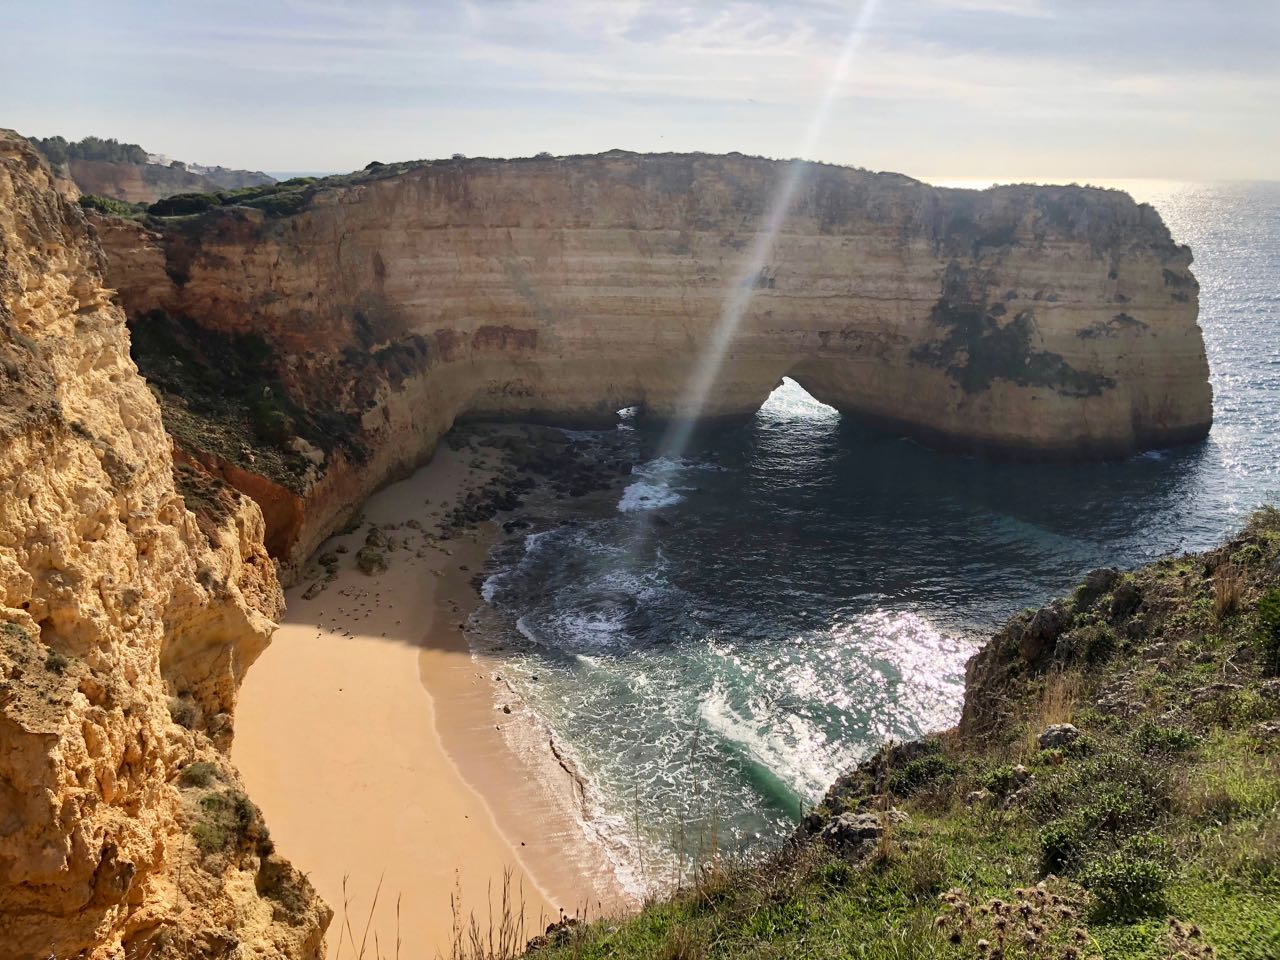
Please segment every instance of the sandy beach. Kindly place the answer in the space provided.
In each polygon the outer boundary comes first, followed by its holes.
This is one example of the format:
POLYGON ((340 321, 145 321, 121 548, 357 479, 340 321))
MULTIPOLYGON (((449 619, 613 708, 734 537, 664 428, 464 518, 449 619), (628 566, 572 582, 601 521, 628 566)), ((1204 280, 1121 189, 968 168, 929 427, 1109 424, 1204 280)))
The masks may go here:
MULTIPOLYGON (((589 841, 578 816, 577 785, 522 709, 506 713, 495 667, 471 656, 462 626, 479 600, 471 583, 498 530, 492 523, 442 541, 439 519, 454 502, 493 476, 493 453, 478 467, 475 451, 456 452, 442 445, 431 464, 373 496, 363 507, 364 522, 323 544, 316 557, 337 557, 336 574, 321 591, 309 575, 287 593, 288 611, 270 647, 249 671, 240 695, 233 757, 281 852, 306 874, 337 913, 328 935, 330 956, 355 954, 380 883, 365 955, 393 956, 398 936, 403 957, 450 956, 459 914, 465 924, 473 913, 483 930, 502 912, 502 880, 509 875, 512 902, 524 904, 524 937, 533 936, 563 912, 594 915, 618 912, 627 902, 601 849, 589 841), (367 575, 355 563, 373 524, 389 542, 386 570, 367 575), (511 737, 513 723, 528 727, 511 737)), ((325 573, 312 562, 306 573, 325 573)))

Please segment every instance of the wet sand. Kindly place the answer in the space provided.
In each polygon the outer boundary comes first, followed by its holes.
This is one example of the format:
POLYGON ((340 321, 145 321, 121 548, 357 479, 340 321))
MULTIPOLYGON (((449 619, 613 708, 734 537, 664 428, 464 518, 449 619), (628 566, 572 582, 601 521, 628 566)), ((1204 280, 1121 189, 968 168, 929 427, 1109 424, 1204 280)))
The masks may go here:
POLYGON ((336 577, 321 591, 303 597, 316 578, 307 576, 287 594, 288 611, 269 648, 248 672, 237 709, 234 757, 250 795, 262 809, 280 852, 304 872, 336 912, 327 940, 333 957, 349 922, 358 946, 380 881, 366 956, 372 957, 375 932, 382 956, 394 956, 398 929, 402 956, 449 956, 460 914, 465 926, 473 912, 483 931, 502 913, 503 878, 509 875, 513 913, 523 901, 525 939, 561 914, 612 914, 628 905, 602 849, 589 841, 579 815, 578 785, 556 757, 528 712, 516 706, 506 714, 499 668, 471 656, 462 626, 479 600, 472 583, 498 530, 493 524, 441 541, 439 516, 470 489, 490 479, 492 459, 477 469, 475 451, 456 452, 443 446, 429 465, 372 497, 363 508, 366 523, 323 544, 317 557, 342 547, 336 577), (355 566, 372 522, 399 547, 384 551, 389 569, 369 576, 355 566))

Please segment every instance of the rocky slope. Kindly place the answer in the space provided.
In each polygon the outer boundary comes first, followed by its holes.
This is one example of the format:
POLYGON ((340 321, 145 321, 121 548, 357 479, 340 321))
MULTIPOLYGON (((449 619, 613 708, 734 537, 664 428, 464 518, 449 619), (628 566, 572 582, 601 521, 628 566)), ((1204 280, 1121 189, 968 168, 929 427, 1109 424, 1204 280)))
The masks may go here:
POLYGON ((56 194, 51 172, 28 143, 0 130, 0 960, 41 957, 218 957, 230 955, 267 958, 318 957, 329 914, 299 874, 273 854, 265 827, 226 758, 239 679, 268 642, 283 601, 272 562, 263 548, 263 520, 257 505, 207 476, 175 468, 158 405, 130 358, 125 317, 104 286, 102 258, 79 209, 56 194))
POLYGON ((460 416, 601 424, 628 405, 660 418, 689 414, 688 387, 728 302, 743 303, 742 318, 702 414, 736 416, 753 412, 785 374, 850 416, 958 449, 1037 457, 1105 457, 1204 437, 1211 421, 1211 400, 1189 249, 1174 244, 1157 213, 1122 193, 1088 188, 1013 186, 978 192, 934 188, 904 177, 816 164, 806 169, 777 237, 757 244, 757 232, 791 165, 743 156, 613 154, 518 161, 460 160, 384 166, 296 189, 279 213, 223 205, 196 217, 97 222, 110 274, 132 323, 144 373, 163 389, 166 418, 186 456, 202 461, 263 504, 272 552, 290 562, 302 558, 370 489, 428 457, 441 434, 460 416), (228 358, 258 378, 253 397, 233 385, 234 410, 209 387, 228 358))

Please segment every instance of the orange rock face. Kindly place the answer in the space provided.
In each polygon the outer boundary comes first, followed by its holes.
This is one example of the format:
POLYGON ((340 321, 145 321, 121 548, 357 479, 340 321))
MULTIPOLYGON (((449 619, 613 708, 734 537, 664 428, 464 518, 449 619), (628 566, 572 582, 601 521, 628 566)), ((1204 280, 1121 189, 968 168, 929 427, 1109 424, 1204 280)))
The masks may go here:
MULTIPOLYGON (((370 172, 315 189, 303 211, 275 219, 245 208, 224 208, 153 231, 131 222, 99 221, 110 277, 134 323, 159 323, 157 309, 221 336, 262 338, 300 436, 325 457, 283 482, 302 499, 302 521, 272 539, 285 561, 301 559, 373 488, 427 458, 441 435, 460 416, 593 423, 631 405, 654 417, 745 415, 755 410, 784 375, 847 415, 957 449, 1029 457, 1105 457, 1204 437, 1213 415, 1189 249, 1174 244, 1156 212, 1119 192, 1075 187, 1004 186, 980 192, 934 188, 904 177, 815 164, 804 170, 775 235, 760 233, 793 165, 737 156, 615 154, 521 161, 445 161, 370 172), (692 389, 710 351, 723 355, 707 390, 692 389), (713 346, 727 314, 738 318, 720 352, 713 346), (345 417, 341 428, 318 429, 321 411, 345 417)), ((252 449, 237 466, 255 472, 252 449)))

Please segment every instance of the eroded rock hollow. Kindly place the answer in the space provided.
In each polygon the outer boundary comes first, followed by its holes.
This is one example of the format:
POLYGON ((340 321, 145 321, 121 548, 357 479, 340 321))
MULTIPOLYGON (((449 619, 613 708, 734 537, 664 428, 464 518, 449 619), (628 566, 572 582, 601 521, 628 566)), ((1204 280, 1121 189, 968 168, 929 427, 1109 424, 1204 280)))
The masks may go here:
POLYGON ((808 166, 776 237, 762 242, 757 233, 792 164, 740 156, 612 154, 518 161, 461 160, 385 166, 311 185, 274 208, 217 207, 202 214, 148 222, 99 221, 110 274, 131 319, 144 373, 163 390, 167 420, 181 448, 263 504, 272 552, 289 562, 302 558, 373 488, 428 457, 440 437, 458 417, 520 418, 578 423, 606 422, 620 408, 635 405, 654 417, 685 416, 690 381, 729 302, 746 304, 701 416, 749 415, 785 375, 849 416, 962 450, 1032 457, 1100 457, 1201 438, 1211 422, 1211 401, 1190 250, 1174 243, 1156 211, 1121 192, 1077 187, 1008 186, 979 192, 935 188, 902 176, 824 165, 808 166), (189 381, 257 377, 255 396, 238 394, 234 409, 198 398, 216 388, 189 381))

